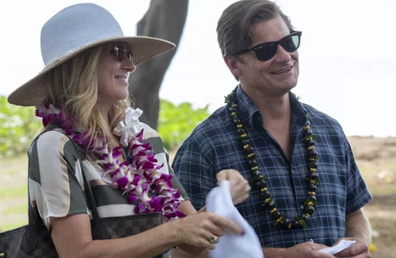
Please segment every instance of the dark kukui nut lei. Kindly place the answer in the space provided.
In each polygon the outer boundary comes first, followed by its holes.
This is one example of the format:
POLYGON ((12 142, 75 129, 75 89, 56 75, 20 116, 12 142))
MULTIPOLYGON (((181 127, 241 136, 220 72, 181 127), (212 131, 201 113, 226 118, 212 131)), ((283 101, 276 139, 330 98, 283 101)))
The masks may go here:
POLYGON ((251 179, 250 183, 254 186, 258 187, 261 191, 261 195, 264 201, 262 206, 266 206, 270 213, 273 220, 275 220, 275 225, 281 225, 287 229, 306 227, 306 222, 313 213, 317 204, 316 194, 317 186, 319 183, 319 178, 317 172, 318 162, 318 154, 315 148, 315 137, 312 132, 308 118, 305 127, 304 125, 305 134, 302 141, 306 142, 308 154, 308 165, 309 175, 307 179, 308 183, 308 196, 304 203, 303 210, 303 214, 292 219, 286 218, 283 212, 278 211, 275 205, 274 199, 272 198, 267 188, 267 181, 259 170, 258 164, 254 150, 250 143, 249 137, 243 125, 242 120, 239 116, 238 111, 238 107, 236 95, 236 88, 225 99, 229 113, 234 124, 240 141, 246 153, 246 158, 251 170, 251 179))

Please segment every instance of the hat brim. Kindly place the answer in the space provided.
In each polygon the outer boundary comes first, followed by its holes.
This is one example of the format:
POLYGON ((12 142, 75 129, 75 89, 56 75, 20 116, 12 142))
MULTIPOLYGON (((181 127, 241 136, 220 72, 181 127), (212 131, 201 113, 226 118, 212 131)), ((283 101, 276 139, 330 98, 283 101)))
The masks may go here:
POLYGON ((136 66, 149 59, 155 56, 173 49, 175 45, 168 41, 156 38, 136 36, 138 37, 119 37, 104 39, 100 41, 91 43, 69 52, 49 64, 36 76, 19 87, 8 96, 8 102, 12 104, 23 106, 35 106, 41 103, 46 97, 48 92, 45 88, 45 76, 49 71, 68 60, 87 49, 110 42, 119 41, 126 42, 132 50, 134 63, 136 66))

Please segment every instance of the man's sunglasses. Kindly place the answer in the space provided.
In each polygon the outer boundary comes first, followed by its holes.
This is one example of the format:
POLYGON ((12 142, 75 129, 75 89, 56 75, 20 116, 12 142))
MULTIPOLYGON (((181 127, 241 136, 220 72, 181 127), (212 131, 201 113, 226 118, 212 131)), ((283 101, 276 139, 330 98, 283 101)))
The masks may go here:
POLYGON ((300 44, 300 39, 303 32, 295 31, 279 40, 280 41, 267 42, 253 46, 248 48, 242 49, 236 52, 235 55, 239 55, 243 54, 247 52, 254 51, 258 60, 261 61, 267 61, 274 57, 277 51, 278 45, 281 45, 283 49, 290 53, 295 51, 299 48, 300 44))
POLYGON ((112 50, 111 51, 115 56, 115 57, 118 62, 122 62, 124 59, 125 56, 130 62, 133 62, 133 55, 131 50, 128 50, 124 47, 126 46, 122 43, 116 43, 116 44, 112 50))

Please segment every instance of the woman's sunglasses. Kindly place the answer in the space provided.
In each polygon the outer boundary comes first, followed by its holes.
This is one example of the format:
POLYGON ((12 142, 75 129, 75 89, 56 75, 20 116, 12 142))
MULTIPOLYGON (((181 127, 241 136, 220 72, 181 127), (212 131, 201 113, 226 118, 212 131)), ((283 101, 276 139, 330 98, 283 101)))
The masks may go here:
POLYGON ((118 62, 122 62, 124 59, 125 56, 130 62, 133 62, 133 55, 131 50, 127 50, 124 44, 120 43, 117 43, 111 51, 115 56, 115 57, 118 62))
POLYGON ((299 48, 300 44, 300 39, 303 32, 295 31, 279 40, 280 41, 268 42, 263 43, 255 46, 239 50, 235 55, 239 55, 243 54, 247 52, 254 51, 258 60, 261 61, 267 61, 274 57, 277 51, 278 45, 281 45, 283 49, 290 53, 295 51, 299 48))

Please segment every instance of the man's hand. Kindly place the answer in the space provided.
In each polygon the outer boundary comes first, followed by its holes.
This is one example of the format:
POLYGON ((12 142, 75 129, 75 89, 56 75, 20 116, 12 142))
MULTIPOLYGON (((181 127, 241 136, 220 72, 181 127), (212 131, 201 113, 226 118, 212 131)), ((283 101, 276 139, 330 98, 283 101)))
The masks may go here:
POLYGON ((356 242, 355 244, 348 248, 334 255, 336 257, 340 257, 363 258, 370 258, 371 256, 368 245, 364 242, 363 241, 351 238, 343 238, 341 239, 340 239, 334 244, 336 245, 337 244, 343 239, 350 240, 355 240, 356 242))
POLYGON ((228 180, 230 183, 231 194, 234 206, 235 205, 241 203, 249 197, 250 190, 251 188, 248 182, 237 170, 231 169, 226 169, 228 170, 223 170, 218 173, 216 175, 218 183, 220 183, 224 180, 228 180))
POLYGON ((333 255, 327 254, 322 253, 317 251, 319 250, 328 247, 324 245, 311 242, 305 242, 300 244, 299 244, 289 248, 284 249, 270 248, 264 248, 263 251, 266 258, 322 258, 333 258, 333 255))

